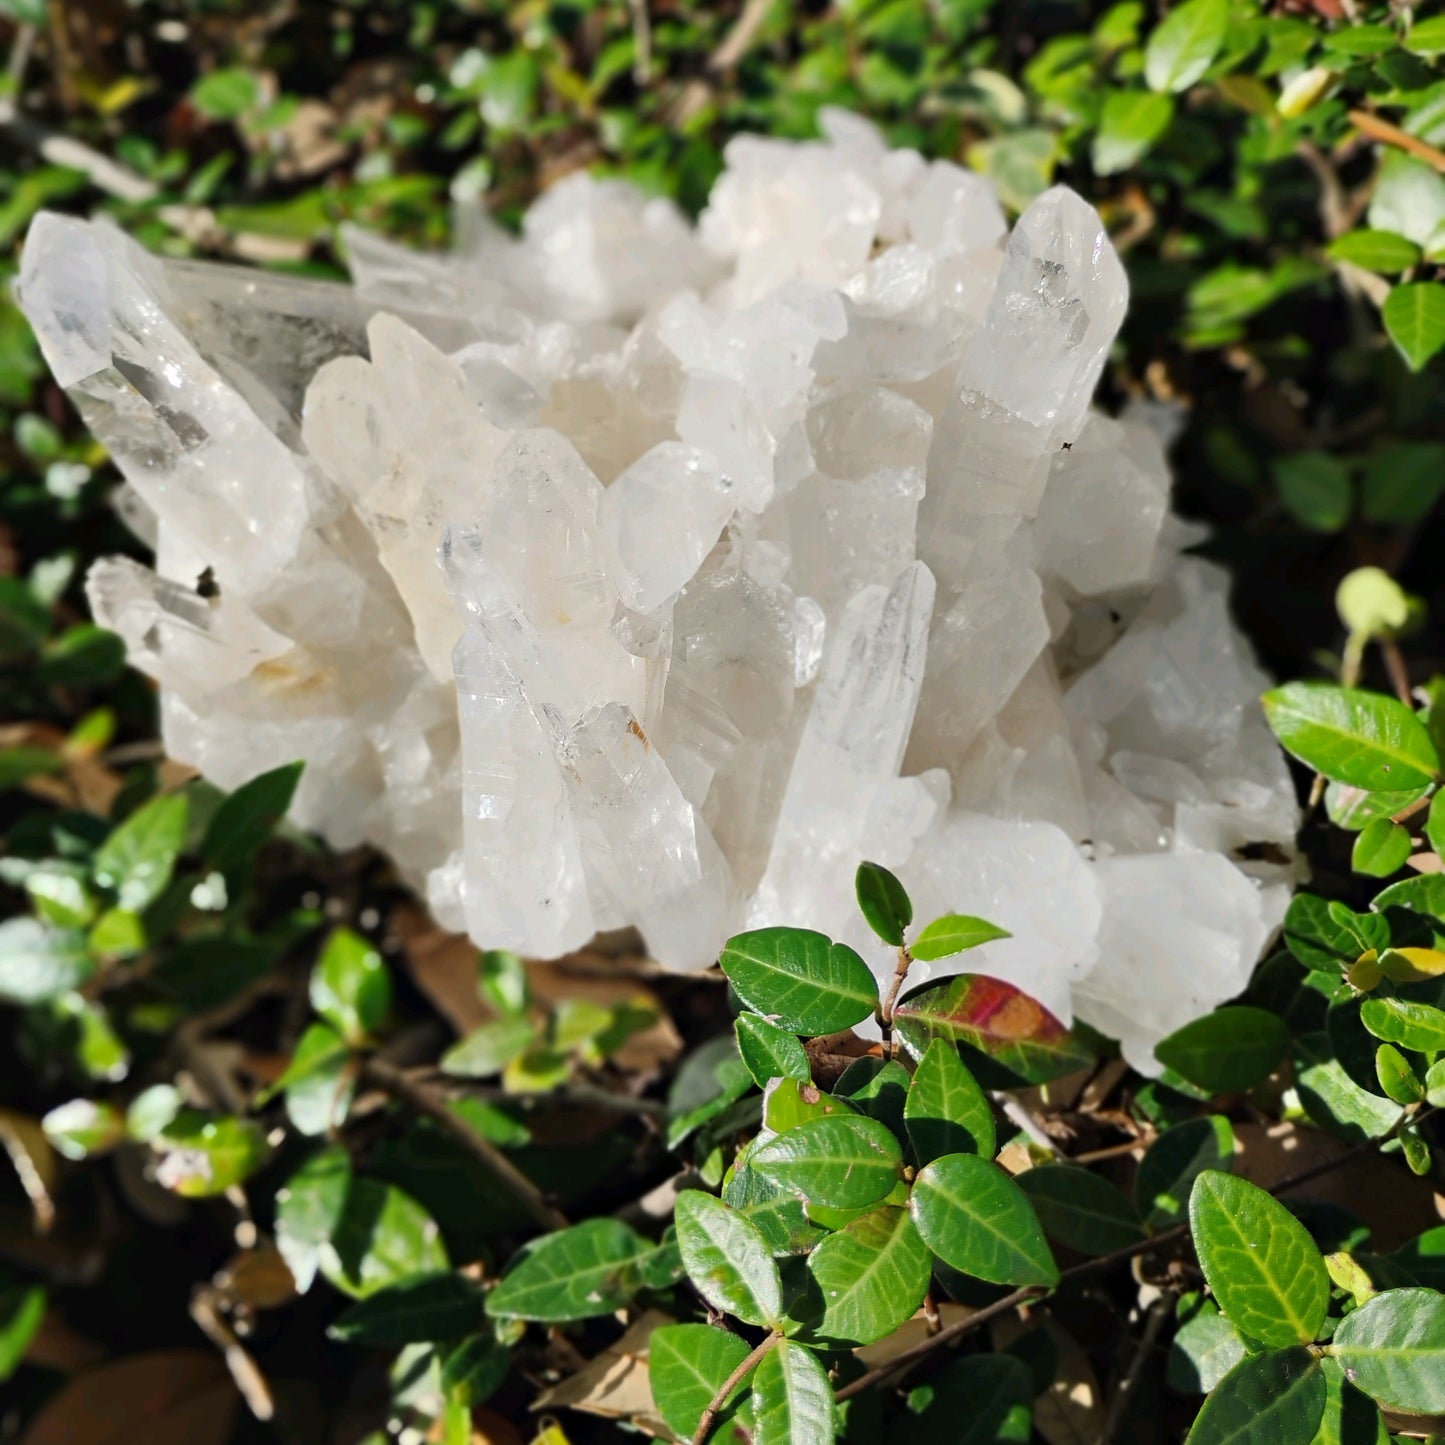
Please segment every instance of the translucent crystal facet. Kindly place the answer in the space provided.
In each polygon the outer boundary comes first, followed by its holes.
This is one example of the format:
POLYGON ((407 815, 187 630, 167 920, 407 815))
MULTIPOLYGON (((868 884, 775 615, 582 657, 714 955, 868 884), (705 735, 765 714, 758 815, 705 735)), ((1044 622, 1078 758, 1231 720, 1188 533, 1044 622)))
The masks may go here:
POLYGON ((1241 988, 1284 908, 1296 808, 1288 776, 1254 700, 1265 682, 1229 619, 1222 575, 1182 552, 1195 534, 1168 513, 1167 410, 1141 401, 1114 419, 1090 404, 1128 298, 1123 270, 1095 211, 1067 189, 1044 192, 1009 229, 989 183, 956 165, 889 148, 864 120, 828 111, 817 143, 738 138, 699 225, 623 182, 574 174, 541 197, 513 237, 475 206, 459 211, 453 255, 422 255, 351 229, 352 287, 149 256, 112 226, 41 214, 30 229, 18 291, 52 368, 128 479, 118 505, 155 551, 155 567, 109 558, 87 580, 92 610, 160 686, 167 750, 228 786, 298 757, 307 764, 292 813, 342 846, 368 840, 389 851, 443 923, 484 945, 555 957, 605 929, 635 925, 665 965, 705 967, 731 931, 773 923, 813 927, 866 947, 851 877, 865 856, 897 870, 923 918, 953 910, 987 916, 1011 935, 962 957, 916 967, 918 981, 963 967, 996 975, 1114 1035, 1145 1070, 1158 1038, 1241 988))

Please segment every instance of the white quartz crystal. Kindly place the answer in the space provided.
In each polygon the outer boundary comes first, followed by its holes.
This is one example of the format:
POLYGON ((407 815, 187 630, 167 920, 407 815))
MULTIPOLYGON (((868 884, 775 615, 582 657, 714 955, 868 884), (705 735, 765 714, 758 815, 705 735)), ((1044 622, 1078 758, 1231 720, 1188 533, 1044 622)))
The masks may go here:
POLYGON ((1146 1071, 1158 1038, 1242 988, 1284 905, 1296 811, 1290 780, 1255 702, 1264 680, 1229 618, 1222 575, 1182 552, 1195 535, 1170 515, 1160 415, 1105 416, 1090 403, 1127 301, 1124 272, 1095 211, 1064 188, 1042 194, 1009 230, 989 184, 955 165, 888 148, 861 119, 826 112, 821 142, 737 139, 699 226, 623 183, 573 175, 535 204, 518 238, 465 209, 452 256, 421 256, 356 230, 345 235, 355 285, 345 287, 149 256, 107 223, 40 215, 26 243, 19 293, 53 370, 127 477, 123 509, 156 547, 154 571, 120 558, 97 563, 88 582, 93 610, 160 685, 166 747, 226 788, 298 757, 307 763, 293 815, 341 846, 367 840, 389 851, 444 923, 486 945, 554 957, 605 929, 635 924, 665 964, 705 967, 732 931, 775 923, 811 926, 863 946, 886 978, 893 961, 869 943, 852 901, 852 871, 865 856, 897 870, 925 918, 950 909, 987 916, 1012 935, 928 971, 985 970, 1114 1035, 1146 1071))

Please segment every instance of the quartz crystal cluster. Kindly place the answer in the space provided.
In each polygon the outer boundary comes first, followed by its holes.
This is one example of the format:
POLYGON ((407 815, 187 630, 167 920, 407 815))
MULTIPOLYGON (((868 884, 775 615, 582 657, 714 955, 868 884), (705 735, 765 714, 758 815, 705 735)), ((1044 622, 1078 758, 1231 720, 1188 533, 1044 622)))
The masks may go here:
POLYGON ((964 910, 1011 930, 965 960, 1110 1033, 1147 1070, 1158 1038, 1241 989, 1284 906, 1297 805, 1255 700, 1265 681, 1229 619, 1221 573, 1180 551, 1194 536, 1168 512, 1167 415, 1144 406, 1115 420, 1089 404, 1126 305, 1125 274, 1094 210, 1065 188, 1043 193, 1009 229, 989 183, 952 164, 890 149, 864 121, 832 112, 817 143, 738 138, 699 225, 621 182, 574 174, 539 199, 516 236, 464 209, 453 255, 422 255, 350 230, 351 287, 150 256, 109 225, 43 214, 28 238, 19 293, 52 368, 128 479, 119 503, 157 561, 102 560, 87 582, 93 611, 160 686, 166 749, 226 788, 295 758, 307 762, 293 817, 343 847, 366 840, 387 849, 444 923, 489 946, 553 957, 617 926, 636 925, 659 961, 705 967, 732 931, 781 922, 858 942, 851 874, 865 855, 902 876, 921 916, 964 910))

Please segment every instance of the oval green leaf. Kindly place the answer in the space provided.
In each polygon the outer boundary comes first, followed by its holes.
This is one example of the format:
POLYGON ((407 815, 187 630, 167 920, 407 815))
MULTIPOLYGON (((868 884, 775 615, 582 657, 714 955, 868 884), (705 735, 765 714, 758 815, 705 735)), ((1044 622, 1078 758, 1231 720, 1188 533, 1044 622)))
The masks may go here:
POLYGON ((545 1236, 521 1252, 487 1297, 487 1312, 496 1319, 512 1318, 559 1324, 609 1314, 627 1302, 641 1285, 640 1268, 643 1257, 653 1246, 621 1221, 600 1217, 545 1236))
POLYGON ((782 1311, 780 1276, 767 1242, 754 1224, 713 1196, 696 1190, 686 1190, 679 1194, 675 1214, 678 1243, 687 1274, 710 1304, 752 1325, 775 1326, 782 1311))
POLYGON ((720 957, 720 966, 740 998, 751 1010, 768 1016, 790 1032, 813 1036, 840 1031, 861 1021, 879 1005, 875 977, 855 951, 814 931, 786 928, 768 928, 738 935, 729 940, 720 957))
POLYGON ((1421 256, 1420 248, 1416 243, 1395 232, 1362 228, 1343 234, 1326 249, 1330 257, 1368 270, 1386 274, 1395 274, 1417 264, 1421 256))
POLYGON ((1248 1006, 1228 1006, 1190 1023, 1155 1045, 1155 1057, 1194 1086, 1216 1094, 1242 1092, 1265 1079, 1279 1067, 1288 1052, 1290 1036, 1285 1021, 1267 1010, 1248 1006))
POLYGON ((904 1111, 907 1131, 920 1165, 946 1154, 973 1153, 990 1160, 996 1152, 996 1131, 989 1100, 960 1059, 955 1044, 938 1037, 931 1042, 919 1064, 909 1089, 904 1111))
POLYGON ((791 1078, 803 1083, 811 1082, 811 1072, 806 1053, 797 1036, 782 1029, 756 1014, 744 1013, 737 1018, 735 1025, 739 1053, 754 1081, 763 1089, 775 1078, 791 1078))
POLYGON ((188 801, 184 793, 173 793, 154 798, 116 828, 96 852, 91 869, 97 882, 115 893, 121 909, 139 914, 164 892, 184 845, 189 815, 188 801))
POLYGON ((1419 281, 1395 286, 1386 298, 1382 310, 1382 318, 1387 332, 1412 371, 1421 371, 1445 345, 1445 285, 1432 281, 1419 281))
POLYGON ((813 1204, 832 1209, 863 1209, 884 1199, 900 1180, 902 1159, 898 1141, 882 1123, 864 1116, 835 1115, 806 1122, 760 1146, 749 1156, 750 1167, 813 1204))
POLYGON ((1266 1345, 1279 1347, 1315 1341, 1324 1323, 1330 1298, 1330 1282, 1322 1256, 1303 1226, 1277 1201, 1253 1184, 1228 1174, 1209 1170, 1198 1175, 1191 1193, 1189 1213, 1194 1242, 1207 1282, 1224 1313, 1243 1334, 1266 1345))
POLYGON ((1445 1050, 1445 1011, 1427 1004, 1394 997, 1370 997, 1363 1002, 1360 1012, 1365 1027, 1377 1039, 1423 1053, 1445 1050))
POLYGON ((1145 52, 1145 79, 1152 91, 1177 93, 1189 88, 1203 75, 1224 43, 1229 17, 1228 0, 1186 0, 1171 11, 1150 37, 1145 52))
POLYGON ((755 1418, 752 1445, 831 1445, 835 1437, 833 1390, 825 1370, 810 1349, 783 1339, 763 1357, 752 1377, 755 1418))
POLYGON ((878 864, 865 861, 859 865, 855 878, 855 892, 860 909, 873 931, 885 942, 895 947, 902 946, 906 929, 912 921, 913 913, 911 900, 900 881, 887 869, 878 864))
POLYGON ((925 926, 909 950, 913 957, 921 961, 933 961, 956 954, 992 941, 1010 937, 1009 932, 983 919, 959 914, 947 914, 925 926))
POLYGON ((1046 1235, 1075 1252, 1090 1256, 1101 1256, 1137 1243, 1145 1237, 1144 1225, 1132 1202, 1109 1180, 1084 1168, 1063 1164, 1046 1164, 1024 1171, 1015 1181, 1029 1199, 1046 1235))
POLYGON ((1341 1322, 1326 1352, 1341 1364, 1351 1382, 1384 1407, 1421 1415, 1445 1414, 1445 1296, 1429 1288, 1391 1290, 1377 1295, 1341 1322))
MULTIPOLYGON (((702 1414, 750 1350, 745 1340, 728 1330, 707 1324, 673 1324, 660 1327, 649 1336, 649 1377, 654 1401, 665 1423, 682 1440, 691 1440, 702 1414)), ((742 1387, 741 1381, 723 1404, 730 1403, 742 1387)))
POLYGON ((390 975, 378 951, 364 938, 347 928, 337 928, 330 936, 312 973, 309 986, 311 1006, 351 1044, 361 1044, 385 1022, 391 1006, 392 991, 390 975))
MULTIPOLYGON (((886 1337, 910 1318, 922 1302, 931 1275, 932 1257, 906 1209, 886 1205, 867 1213, 826 1238, 811 1252, 806 1263, 811 1287, 805 1291, 802 1309, 812 1333, 821 1339, 851 1346, 868 1344, 886 1337)), ((798 1316, 801 1307, 794 1305, 791 1313, 798 1316)))
POLYGON ((378 1291, 343 1313, 326 1331, 330 1337, 350 1344, 392 1346, 455 1340, 474 1333, 484 1325, 486 1295, 480 1286, 466 1276, 453 1272, 419 1275, 378 1291))
POLYGON ((1286 751, 1329 779, 1369 790, 1397 790, 1429 784, 1439 772, 1440 761, 1430 736, 1416 714, 1397 699, 1373 692, 1321 683, 1295 682, 1265 693, 1263 700, 1267 720, 1286 751))
POLYGON ((1385 816, 1371 821, 1359 832, 1353 845, 1351 865, 1354 872, 1377 878, 1389 877, 1403 868, 1413 849, 1409 831, 1385 816))
POLYGON ((908 1203, 919 1233, 937 1256, 953 1268, 989 1283, 1013 1285, 1054 1285, 1059 1273, 1034 1211, 1026 1195, 1001 1168, 974 1155, 954 1154, 935 1160, 918 1173, 908 1203))
POLYGON ((1174 1225, 1184 1218, 1194 1181, 1204 1170, 1230 1171, 1236 1147, 1235 1135, 1229 1120, 1220 1114, 1188 1120, 1160 1134, 1141 1159, 1135 1180, 1135 1202, 1150 1227, 1156 1229, 1174 1225))
POLYGON ((1326 1385, 1319 1362, 1302 1346, 1248 1357, 1227 1373, 1205 1401, 1186 1440, 1186 1445, 1310 1445, 1323 1417, 1326 1399, 1326 1385))
POLYGON ((211 819, 201 847, 202 858, 211 866, 224 872, 233 871, 249 860, 270 837, 290 806, 304 766, 303 762, 295 762, 258 775, 240 787, 223 801, 211 819))

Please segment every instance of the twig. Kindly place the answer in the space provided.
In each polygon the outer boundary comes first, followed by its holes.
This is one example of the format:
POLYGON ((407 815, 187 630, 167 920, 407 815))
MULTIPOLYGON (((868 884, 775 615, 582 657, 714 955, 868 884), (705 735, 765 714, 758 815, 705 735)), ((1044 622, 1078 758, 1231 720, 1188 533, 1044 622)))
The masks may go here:
POLYGON ((211 1285, 201 1285, 193 1293, 190 1308, 192 1319, 207 1337, 220 1349, 235 1384, 255 1417, 262 1422, 272 1421, 275 1411, 274 1401, 268 1383, 255 1362, 221 1312, 216 1291, 211 1285))
POLYGON ((1058 1145, 1022 1105, 1005 1093, 995 1091, 990 1096, 1009 1120, 1037 1146, 1049 1154, 1057 1156, 1061 1153, 1058 1145))
POLYGON ((1430 806, 1433 800, 1433 793, 1428 793, 1422 797, 1409 804, 1391 816, 1391 822, 1398 824, 1403 823, 1430 806))
POLYGON ((652 71, 652 50, 650 20, 648 9, 648 0, 628 0, 634 40, 633 79, 638 86, 645 86, 650 82, 652 71))
POLYGON ((910 953, 905 945, 900 945, 897 950, 898 954, 897 962, 888 993, 880 1008, 878 1015, 886 1051, 890 1058, 894 1056, 895 1046, 892 1037, 892 1025, 895 1008, 899 993, 913 961, 910 953))
POLYGON ((1413 711, 1415 705, 1408 673, 1408 668, 1398 643, 1393 638, 1382 638, 1379 643, 1388 676, 1397 696, 1402 703, 1413 711))
POLYGON ((737 19, 705 62, 707 76, 694 78, 688 82, 670 108, 668 119, 672 125, 681 125, 691 118, 707 103, 712 91, 711 77, 732 69, 741 61, 756 39, 758 33, 772 9, 773 0, 747 0, 737 19))
POLYGON ((840 1402, 849 1399, 930 1354, 935 1350, 1046 1294, 1044 1286, 1031 1285, 1016 1290, 1001 1299, 946 1327, 917 1345, 861 1376, 838 1391, 837 1398, 840 1402))
POLYGON ((567 1217, 549 1203, 539 1188, 529 1179, 491 1142, 448 1106, 445 1096, 435 1089, 412 1078, 403 1071, 377 1058, 372 1058, 363 1066, 362 1079, 431 1119, 482 1161, 501 1181, 538 1225, 549 1231, 569 1227, 567 1217))
POLYGON ((1366 111, 1353 110, 1349 112, 1349 120, 1361 131, 1376 140, 1403 150, 1426 162, 1438 171, 1445 173, 1445 152, 1400 128, 1366 111))
POLYGON ((1174 1296, 1167 1292, 1159 1295, 1150 1306, 1143 1331, 1125 1372, 1120 1379, 1110 1401, 1099 1439, 1099 1445, 1110 1445, 1123 1422, 1130 1402, 1142 1378, 1144 1365, 1155 1346, 1162 1328, 1170 1313, 1174 1296))
POLYGON ((691 1445, 704 1445, 718 1413, 722 1409, 731 1393, 737 1386, 784 1337, 776 1330, 771 1333, 742 1360, 724 1382, 702 1413, 691 1445))

